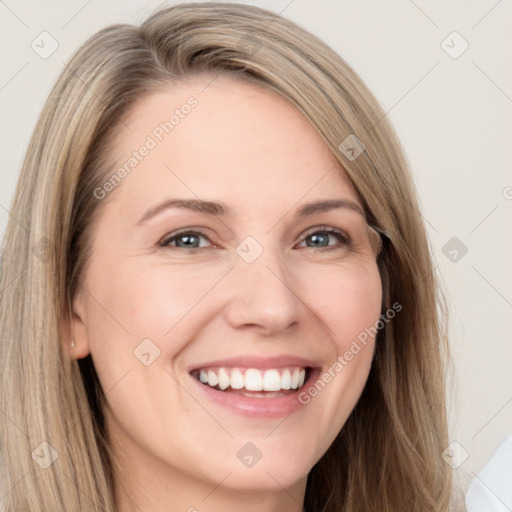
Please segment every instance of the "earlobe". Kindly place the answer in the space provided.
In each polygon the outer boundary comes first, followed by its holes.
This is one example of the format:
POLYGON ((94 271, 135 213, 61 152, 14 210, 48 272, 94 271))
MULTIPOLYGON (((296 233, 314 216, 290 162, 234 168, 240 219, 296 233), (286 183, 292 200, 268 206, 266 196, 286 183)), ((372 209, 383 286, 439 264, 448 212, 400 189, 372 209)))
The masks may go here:
POLYGON ((82 342, 79 344, 76 343, 74 337, 69 345, 68 353, 72 359, 81 359, 85 357, 90 354, 88 342, 86 343, 82 342))
POLYGON ((69 311, 62 334, 63 349, 67 352, 72 359, 80 359, 85 357, 90 354, 89 340, 87 327, 85 306, 83 300, 82 293, 78 293, 73 301, 73 306, 69 311))

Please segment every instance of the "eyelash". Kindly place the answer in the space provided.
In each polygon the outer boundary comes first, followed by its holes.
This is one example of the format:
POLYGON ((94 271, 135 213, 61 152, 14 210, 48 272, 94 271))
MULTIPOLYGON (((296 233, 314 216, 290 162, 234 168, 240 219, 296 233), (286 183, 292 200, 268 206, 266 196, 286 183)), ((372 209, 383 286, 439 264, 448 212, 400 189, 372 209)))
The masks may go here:
MULTIPOLYGON (((327 226, 315 227, 304 235, 302 242, 310 236, 317 234, 335 235, 340 242, 340 244, 324 247, 317 248, 313 247, 304 247, 311 249, 332 250, 347 246, 350 246, 350 238, 344 232, 327 226)), ((208 247, 195 247, 190 249, 169 245, 170 243, 175 241, 185 235, 192 235, 202 237, 212 243, 209 237, 201 231, 193 230, 183 230, 179 232, 165 237, 159 244, 161 247, 175 249, 180 249, 189 253, 197 253, 200 249, 205 249, 208 247)))

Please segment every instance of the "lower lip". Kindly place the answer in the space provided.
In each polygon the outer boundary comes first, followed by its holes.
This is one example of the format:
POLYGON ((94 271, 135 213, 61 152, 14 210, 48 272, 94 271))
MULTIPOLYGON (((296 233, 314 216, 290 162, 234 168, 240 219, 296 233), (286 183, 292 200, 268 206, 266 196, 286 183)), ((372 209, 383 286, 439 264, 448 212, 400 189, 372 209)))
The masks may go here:
POLYGON ((295 392, 278 397, 262 398, 246 397, 242 395, 217 390, 202 383, 192 376, 190 376, 196 384, 209 399, 237 413, 248 417, 269 418, 276 418, 290 415, 305 406, 298 399, 299 393, 308 386, 314 380, 317 370, 311 370, 308 378, 302 387, 295 392))

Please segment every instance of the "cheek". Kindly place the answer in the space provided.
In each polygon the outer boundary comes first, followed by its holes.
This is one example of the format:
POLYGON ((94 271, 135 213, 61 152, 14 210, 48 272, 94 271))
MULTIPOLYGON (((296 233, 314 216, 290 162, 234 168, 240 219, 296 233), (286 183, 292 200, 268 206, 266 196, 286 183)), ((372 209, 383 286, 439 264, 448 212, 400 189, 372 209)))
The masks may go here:
POLYGON ((322 438, 318 438, 318 444, 327 448, 341 429, 358 401, 368 377, 373 357, 375 343, 376 327, 381 313, 382 290, 379 272, 376 266, 367 271, 355 274, 346 273, 340 279, 336 279, 336 272, 332 273, 330 280, 324 280, 328 285, 324 286, 322 294, 319 289, 313 297, 310 293, 311 304, 316 303, 318 316, 328 329, 331 342, 331 348, 328 366, 324 367, 318 379, 302 393, 299 399, 306 407, 311 408, 319 425, 323 425, 322 438))
POLYGON ((316 276, 315 284, 311 283, 307 286, 311 303, 319 317, 329 330, 331 336, 335 343, 338 353, 342 353, 350 347, 351 341, 376 323, 380 315, 382 299, 382 289, 380 276, 376 264, 362 272, 342 272, 330 271, 328 276, 316 276), (319 283, 324 283, 320 288, 319 283))
MULTIPOLYGON (((125 350, 127 343, 134 349, 143 339, 152 339, 162 352, 166 351, 169 355, 180 350, 187 342, 185 328, 193 318, 195 328, 208 321, 210 311, 206 309, 207 301, 201 301, 222 278, 225 268, 210 268, 208 272, 201 271, 197 268, 190 267, 185 269, 180 265, 172 266, 159 263, 153 265, 119 268, 104 281, 93 283, 100 306, 92 304, 100 318, 96 324, 102 325, 102 332, 109 331, 108 342, 125 350), (102 309, 108 311, 107 315, 102 314, 102 309)), ((99 338, 104 337, 100 331, 99 338)))

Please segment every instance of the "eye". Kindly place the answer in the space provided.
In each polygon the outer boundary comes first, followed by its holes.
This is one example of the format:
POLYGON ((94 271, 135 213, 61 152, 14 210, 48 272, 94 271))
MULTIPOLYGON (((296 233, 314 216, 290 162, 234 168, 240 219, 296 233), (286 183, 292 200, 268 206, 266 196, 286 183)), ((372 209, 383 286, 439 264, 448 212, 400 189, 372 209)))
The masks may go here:
POLYGON ((306 247, 315 248, 325 248, 332 249, 349 246, 350 241, 349 237, 343 232, 333 228, 325 227, 319 228, 315 228, 315 231, 310 231, 305 237, 304 242, 298 245, 304 247, 303 243, 306 242, 306 247), (337 239, 339 243, 333 245, 328 242, 334 238, 337 239), (308 241, 312 242, 309 245, 308 241))
MULTIPOLYGON (((335 249, 348 246, 350 243, 350 238, 343 232, 333 228, 327 227, 315 228, 306 234, 303 242, 296 247, 335 249), (335 238, 339 242, 335 245, 329 242, 335 238), (302 245, 306 242, 306 246, 302 245)), ((205 248, 212 243, 206 234, 195 230, 186 230, 169 235, 158 244, 163 247, 189 250, 195 252, 200 249, 205 248), (201 239, 206 240, 206 243, 201 244, 201 239)))
POLYGON ((187 249, 197 249, 206 247, 209 244, 201 245, 200 239, 204 239, 209 241, 208 237, 203 233, 199 231, 192 231, 182 231, 167 237, 162 240, 159 245, 163 247, 169 247, 187 249))

